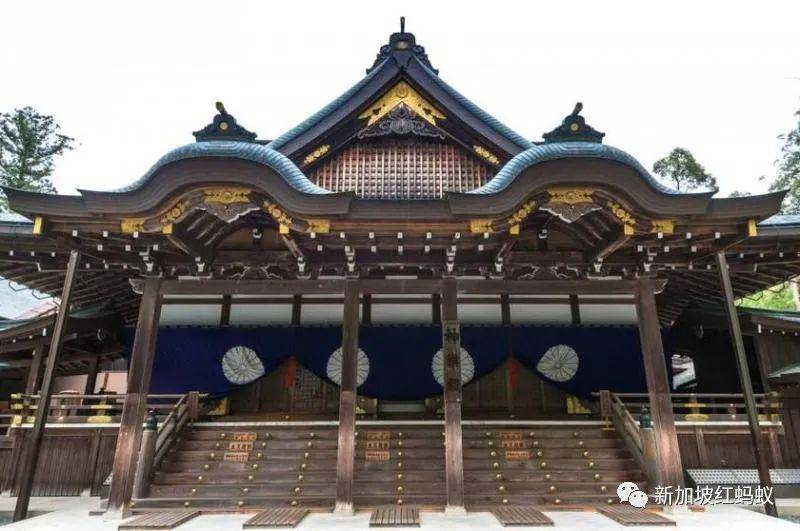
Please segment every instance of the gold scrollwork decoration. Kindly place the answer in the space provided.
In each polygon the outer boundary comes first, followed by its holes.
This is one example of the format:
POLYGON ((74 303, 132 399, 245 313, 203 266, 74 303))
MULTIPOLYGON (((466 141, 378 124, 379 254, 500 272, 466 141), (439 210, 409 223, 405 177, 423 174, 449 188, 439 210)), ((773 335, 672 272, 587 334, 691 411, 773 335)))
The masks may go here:
POLYGON ((144 224, 146 220, 142 218, 124 218, 121 220, 121 224, 120 228, 122 233, 127 234, 132 234, 138 232, 144 232, 144 224))
POLYGON ((612 212, 623 224, 632 226, 636 223, 634 218, 620 205, 612 201, 608 201, 608 205, 612 212))
POLYGON ((490 219, 471 219, 470 222, 470 232, 474 234, 481 234, 486 233, 493 232, 492 225, 494 220, 490 219))
POLYGON ((311 233, 311 232, 323 234, 326 234, 330 232, 330 221, 326 219, 307 219, 308 227, 307 232, 311 233))
POLYGON ((507 221, 507 224, 511 226, 515 225, 519 225, 535 210, 536 206, 536 202, 532 200, 522 205, 519 209, 510 216, 507 221))
POLYGON ((318 147, 313 151, 306 156, 303 161, 303 167, 311 164, 329 152, 331 148, 330 144, 326 144, 318 147))
POLYGON ((293 221, 277 204, 267 200, 265 200, 263 204, 265 210, 282 226, 288 227, 292 225, 293 221))
POLYGON ((182 200, 177 203, 172 207, 161 217, 160 221, 161 225, 169 225, 175 222, 184 215, 190 205, 190 200, 182 200))
POLYGON ((571 205, 583 203, 592 203, 593 201, 591 195, 595 190, 591 188, 556 188, 547 190, 550 197, 550 203, 558 203, 571 205))
POLYGON ((500 159, 494 154, 490 151, 484 147, 478 145, 474 145, 473 148, 476 154, 489 163, 496 166, 500 164, 500 159))
POLYGON ((204 202, 209 203, 231 204, 236 203, 245 203, 250 201, 249 196, 252 190, 248 188, 232 187, 234 188, 222 187, 212 187, 203 190, 205 195, 204 202))
POLYGON ((368 119, 368 126, 373 124, 379 120, 397 106, 401 104, 405 105, 421 118, 428 122, 433 126, 436 126, 436 120, 445 119, 445 115, 437 109, 405 81, 400 81, 390 89, 377 101, 368 107, 364 112, 359 115, 359 119, 368 119))

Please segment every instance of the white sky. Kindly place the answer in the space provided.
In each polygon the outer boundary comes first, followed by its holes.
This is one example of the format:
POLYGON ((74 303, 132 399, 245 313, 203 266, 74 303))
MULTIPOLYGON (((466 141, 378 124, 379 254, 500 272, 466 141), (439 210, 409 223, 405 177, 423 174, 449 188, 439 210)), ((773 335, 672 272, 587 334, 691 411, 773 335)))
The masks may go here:
POLYGON ((276 138, 360 80, 391 32, 397 31, 401 14, 444 80, 523 136, 534 140, 558 124, 580 99, 589 124, 607 133, 605 142, 630 152, 647 167, 676 146, 687 147, 718 179, 723 196, 732 190, 765 191, 758 176, 772 177, 780 143, 775 137, 791 128, 800 100, 800 44, 797 37, 800 1, 720 2, 702 1, 485 2, 406 1, 178 2, 45 2, 3 2, 0 59, 0 111, 28 105, 53 116, 81 145, 58 161, 54 181, 61 193, 73 193, 75 188, 111 189, 138 179, 163 153, 193 140, 191 133, 211 121, 215 100, 222 100, 241 123, 264 138, 276 138))

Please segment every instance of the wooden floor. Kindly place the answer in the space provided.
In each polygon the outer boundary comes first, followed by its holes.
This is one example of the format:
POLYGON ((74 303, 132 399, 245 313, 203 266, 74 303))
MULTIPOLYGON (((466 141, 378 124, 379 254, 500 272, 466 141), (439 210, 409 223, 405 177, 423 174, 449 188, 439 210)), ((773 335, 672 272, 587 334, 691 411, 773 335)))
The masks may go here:
POLYGON ((553 521, 537 509, 532 507, 499 507, 491 511, 492 513, 503 526, 553 526, 553 521))
POLYGON ((420 527, 419 510, 415 507, 391 505, 377 508, 373 511, 370 520, 370 527, 420 527))
POLYGON ((144 514, 119 525, 118 530, 170 530, 186 522, 199 515, 201 511, 193 510, 182 510, 178 511, 169 511, 144 514))
POLYGON ((597 512, 604 515, 618 523, 624 526, 640 526, 649 525, 674 526, 675 522, 658 514, 653 513, 646 510, 627 505, 610 505, 608 506, 601 506, 597 508, 597 512))
POLYGON ((243 525, 243 529, 287 528, 295 528, 305 517, 309 513, 309 509, 279 508, 273 508, 262 511, 248 520, 243 525))

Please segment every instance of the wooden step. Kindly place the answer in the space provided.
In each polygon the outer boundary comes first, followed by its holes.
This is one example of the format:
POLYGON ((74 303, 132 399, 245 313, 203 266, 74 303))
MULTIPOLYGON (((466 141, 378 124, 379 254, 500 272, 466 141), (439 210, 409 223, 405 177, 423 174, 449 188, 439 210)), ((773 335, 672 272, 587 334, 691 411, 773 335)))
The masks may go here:
POLYGON ((672 526, 676 525, 674 521, 664 517, 662 515, 647 511, 646 509, 634 507, 629 504, 618 504, 601 506, 597 508, 597 512, 604 515, 618 523, 624 526, 641 526, 645 525, 672 526))
POLYGON ((303 520, 308 513, 308 509, 279 508, 263 510, 248 520, 242 525, 243 529, 287 528, 294 528, 303 520))
POLYGON ((404 505, 387 505, 389 506, 380 507, 374 510, 370 518, 370 527, 420 527, 419 511, 418 508, 404 505))
POLYGON ((523 506, 524 507, 500 507, 491 511, 493 514, 503 526, 554 526, 553 521, 536 508, 523 506))
POLYGON ((170 530, 186 522, 199 515, 201 511, 193 510, 182 510, 180 511, 157 512, 141 515, 122 523, 118 527, 119 530, 170 530))

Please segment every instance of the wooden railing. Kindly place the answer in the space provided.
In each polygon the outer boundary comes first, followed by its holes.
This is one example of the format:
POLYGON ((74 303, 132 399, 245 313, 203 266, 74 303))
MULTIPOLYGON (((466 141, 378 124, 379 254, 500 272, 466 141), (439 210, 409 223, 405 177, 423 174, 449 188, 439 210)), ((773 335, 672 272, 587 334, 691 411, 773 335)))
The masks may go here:
POLYGON ((181 432, 188 423, 196 421, 199 415, 200 399, 206 397, 196 392, 191 392, 181 396, 181 397, 170 410, 166 417, 159 423, 154 450, 153 467, 157 467, 181 432))
MULTIPOLYGON (((671 393, 673 411, 677 421, 747 421, 745 405, 742 394, 724 393, 671 393)), ((758 412, 762 421, 780 421, 780 411, 781 405, 778 395, 774 393, 766 394, 754 394, 758 412)), ((613 396, 629 411, 637 413, 644 407, 649 407, 649 399, 647 394, 639 393, 614 393, 613 396)))
MULTIPOLYGON (((47 424, 104 424, 118 422, 121 416, 125 398, 125 394, 108 394, 94 395, 64 393, 51 396, 47 424)), ((0 418, 6 421, 5 425, 11 428, 32 423, 39 405, 40 394, 14 394, 10 407, 11 414, 1 414, 0 418)), ((148 409, 155 410, 160 424, 168 419, 180 402, 186 403, 188 394, 148 394, 148 409)), ((200 396, 195 393, 199 401, 200 396)))

